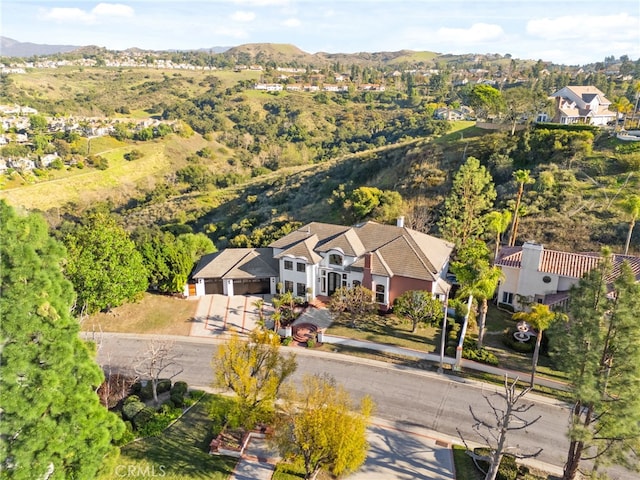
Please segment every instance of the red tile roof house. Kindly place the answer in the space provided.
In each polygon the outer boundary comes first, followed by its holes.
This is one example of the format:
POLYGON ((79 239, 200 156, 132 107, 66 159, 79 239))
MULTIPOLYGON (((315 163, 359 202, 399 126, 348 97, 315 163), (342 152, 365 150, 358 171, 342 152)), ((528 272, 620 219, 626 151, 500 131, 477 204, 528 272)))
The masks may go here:
POLYGON ((276 284, 281 283, 285 291, 292 291, 296 296, 311 299, 321 296, 331 296, 337 288, 361 285, 373 291, 377 302, 382 310, 388 309, 396 298, 409 290, 425 290, 443 298, 450 287, 445 281, 453 244, 426 234, 405 227, 401 216, 396 226, 368 222, 352 226, 344 226, 314 222, 308 224, 271 244, 268 249, 229 249, 202 258, 192 276, 196 283, 189 294, 222 293, 229 295, 241 293, 236 289, 264 264, 276 267, 268 276, 266 270, 261 272, 266 276, 252 278, 262 282, 262 291, 253 293, 276 293, 276 284))
MULTIPOLYGON (((571 287, 577 284, 584 275, 597 266, 602 257, 596 253, 572 253, 545 249, 542 245, 532 242, 527 242, 520 247, 510 247, 502 249, 495 264, 502 270, 504 277, 498 288, 498 303, 512 308, 517 311, 525 309, 527 303, 535 302, 547 304, 551 307, 560 308, 565 306, 570 294, 571 287)), ((614 266, 611 281, 619 275, 619 267, 625 260, 629 263, 638 281, 640 281, 640 257, 629 256, 614 254, 613 259, 614 266)))

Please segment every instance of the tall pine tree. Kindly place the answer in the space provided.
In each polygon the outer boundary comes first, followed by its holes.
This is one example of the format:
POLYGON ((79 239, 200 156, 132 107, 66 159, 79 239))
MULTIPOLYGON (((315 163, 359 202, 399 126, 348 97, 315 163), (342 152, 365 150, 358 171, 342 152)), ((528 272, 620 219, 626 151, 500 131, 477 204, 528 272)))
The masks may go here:
POLYGON ((64 278, 62 268, 65 261, 65 249, 49 235, 46 224, 42 218, 33 214, 22 215, 0 200, 0 413, 0 476, 4 479, 93 479, 109 459, 118 453, 112 442, 123 434, 124 427, 121 421, 101 405, 95 390, 103 381, 103 375, 84 342, 78 336, 79 324, 70 314, 75 295, 71 283, 64 278))
POLYGON ((438 226, 442 237, 455 243, 458 248, 473 239, 479 238, 485 230, 487 222, 487 215, 492 208, 497 195, 495 189, 491 175, 486 168, 475 157, 469 157, 456 174, 453 180, 451 192, 445 200, 443 214, 439 221, 438 226))
POLYGON ((564 480, 575 479, 583 460, 592 460, 595 470, 610 464, 622 465, 638 470, 637 454, 640 443, 640 348, 640 324, 637 320, 637 313, 640 309, 640 288, 629 265, 625 263, 619 266, 620 274, 613 284, 613 291, 609 288, 614 269, 610 256, 605 256, 599 267, 584 277, 572 293, 569 320, 561 325, 556 325, 554 338, 555 348, 562 367, 567 373, 572 386, 573 405, 569 431, 570 445, 563 476, 564 480))

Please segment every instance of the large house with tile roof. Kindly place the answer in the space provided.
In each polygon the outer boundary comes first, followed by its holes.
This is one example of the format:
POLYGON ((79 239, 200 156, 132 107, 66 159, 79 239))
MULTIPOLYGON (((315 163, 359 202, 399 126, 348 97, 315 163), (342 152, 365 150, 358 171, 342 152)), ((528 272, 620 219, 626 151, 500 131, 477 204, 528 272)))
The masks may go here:
POLYGON ((189 295, 216 293, 229 295, 251 293, 276 293, 276 285, 280 284, 282 289, 300 297, 312 299, 318 296, 330 296, 339 288, 361 285, 373 291, 381 309, 388 309, 397 297, 409 290, 426 290, 437 296, 445 296, 450 286, 445 281, 453 244, 429 235, 407 228, 401 217, 395 226, 370 222, 349 226, 312 222, 276 241, 264 249, 229 249, 203 257, 192 275, 193 283, 189 288, 189 295))
POLYGON ((555 114, 552 121, 557 123, 568 124, 582 123, 601 126, 615 120, 617 113, 609 110, 611 103, 599 89, 593 86, 567 86, 550 95, 555 99, 555 114))
MULTIPOLYGON (((498 288, 498 303, 521 311, 530 303, 544 303, 553 308, 561 308, 565 306, 569 298, 571 287, 577 284, 583 276, 598 265, 602 258, 598 253, 574 253, 545 249, 543 245, 532 242, 527 242, 520 247, 508 247, 502 249, 495 263, 503 272, 503 279, 498 288)), ((614 254, 612 260, 614 265, 611 282, 618 276, 620 265, 625 261, 629 263, 638 281, 640 281, 640 257, 614 254)))

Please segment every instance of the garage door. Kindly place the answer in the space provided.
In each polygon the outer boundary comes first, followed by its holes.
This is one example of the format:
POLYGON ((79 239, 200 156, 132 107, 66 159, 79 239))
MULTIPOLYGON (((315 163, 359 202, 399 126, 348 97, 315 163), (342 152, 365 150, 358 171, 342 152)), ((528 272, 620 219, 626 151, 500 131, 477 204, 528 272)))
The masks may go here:
POLYGON ((270 279, 253 279, 251 280, 234 280, 234 294, 237 295, 265 294, 270 294, 270 279))
POLYGON ((205 294, 223 294, 223 284, 221 279, 205 279, 205 294))

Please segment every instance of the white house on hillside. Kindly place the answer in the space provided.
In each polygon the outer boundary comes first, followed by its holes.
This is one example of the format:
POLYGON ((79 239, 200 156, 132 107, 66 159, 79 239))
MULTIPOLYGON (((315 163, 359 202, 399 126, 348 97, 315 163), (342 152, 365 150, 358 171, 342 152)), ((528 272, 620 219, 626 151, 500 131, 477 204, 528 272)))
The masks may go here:
POLYGON ((550 95, 555 99, 555 114, 552 121, 558 123, 567 124, 582 123, 594 125, 604 125, 616 119, 617 114, 609 110, 611 102, 605 97, 604 93, 594 86, 567 86, 550 95))
MULTIPOLYGON (((571 287, 577 284, 583 276, 598 265, 602 258, 598 253, 572 253, 545 249, 543 245, 531 242, 527 242, 520 247, 507 247, 502 249, 495 264, 502 270, 504 277, 498 288, 498 303, 510 306, 516 311, 524 309, 527 304, 534 303, 543 303, 553 307, 561 307, 568 301, 571 287)), ((637 279, 640 280, 640 257, 613 254, 614 278, 618 273, 620 264, 625 261, 629 263, 637 279)))
POLYGON ((424 290, 443 298, 449 289, 446 277, 453 244, 432 236, 405 227, 401 216, 395 226, 370 222, 349 226, 312 222, 274 242, 267 248, 231 248, 203 257, 197 265, 185 290, 185 295, 198 296, 209 294, 237 295, 242 294, 275 294, 278 283, 284 291, 292 292, 296 296, 311 299, 319 296, 328 297, 341 287, 351 288, 360 285, 371 290, 381 309, 388 309, 396 298, 408 290, 424 290))

